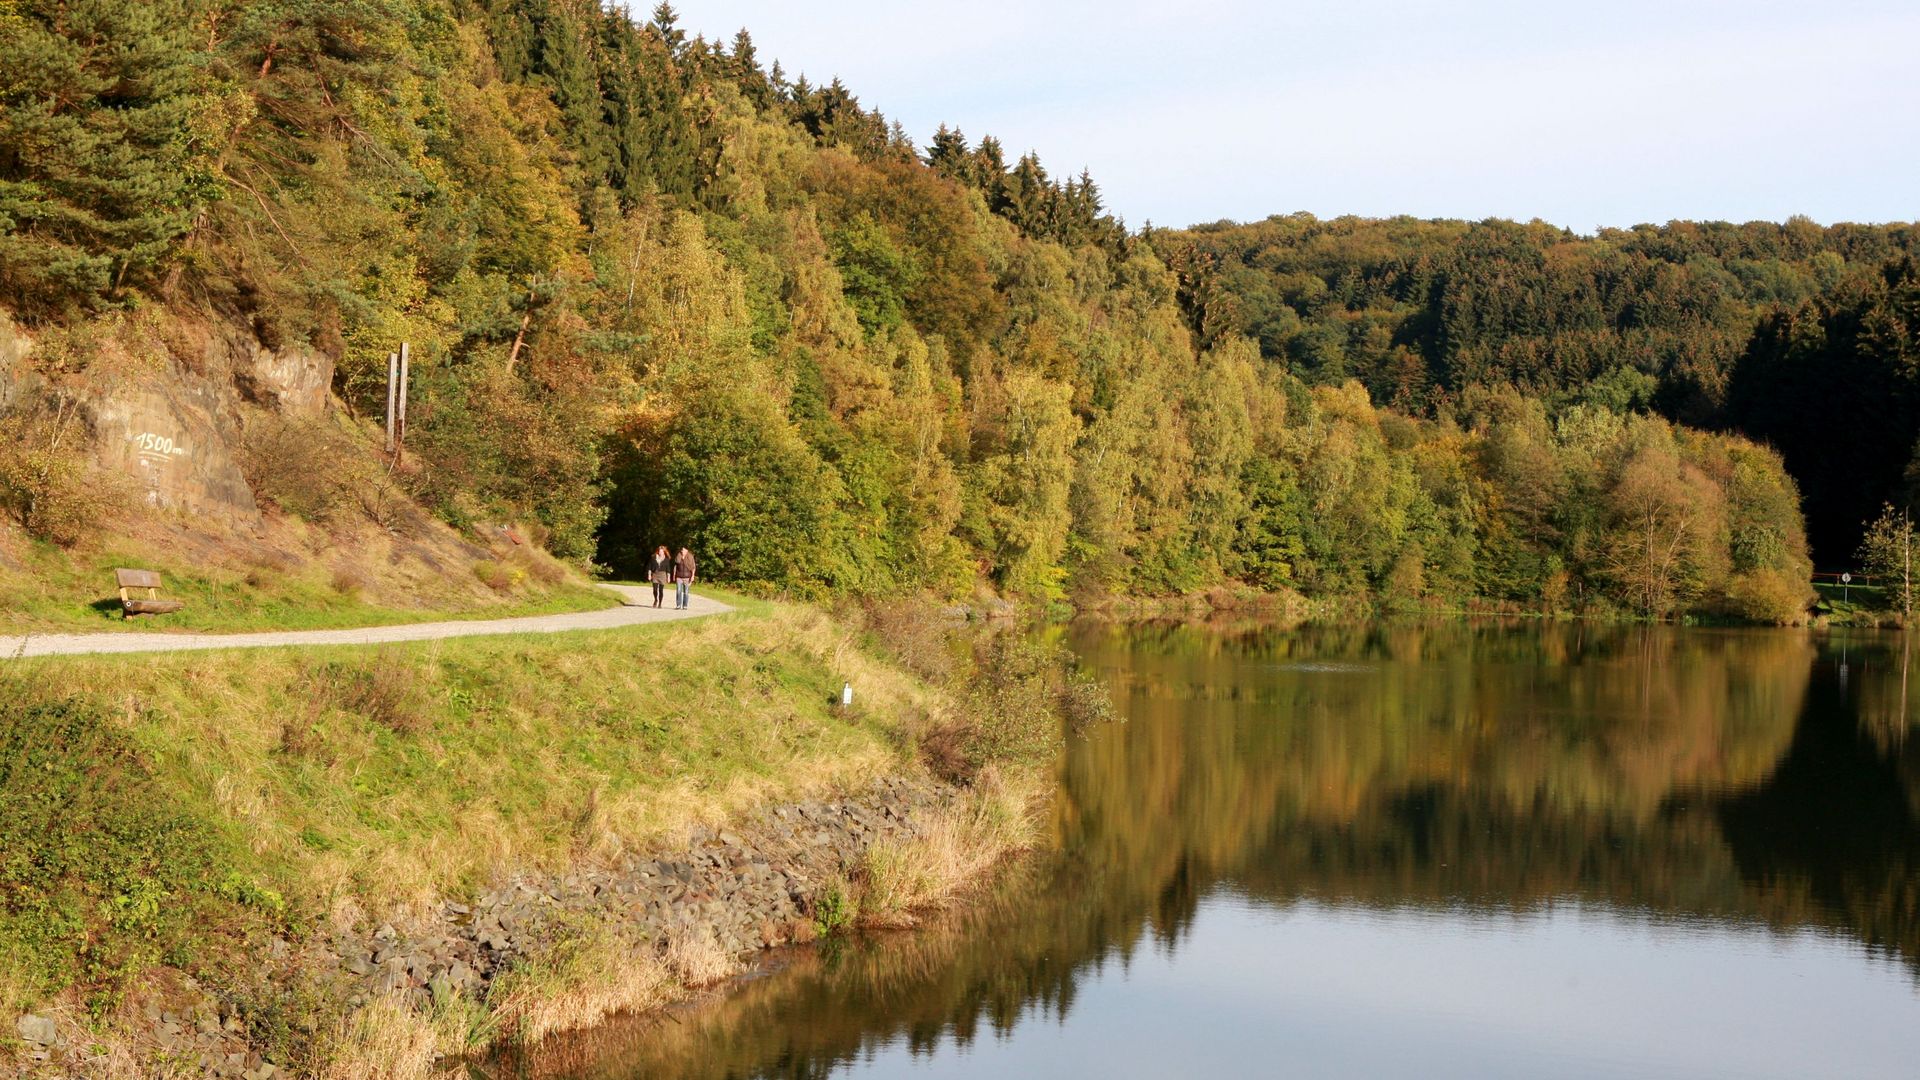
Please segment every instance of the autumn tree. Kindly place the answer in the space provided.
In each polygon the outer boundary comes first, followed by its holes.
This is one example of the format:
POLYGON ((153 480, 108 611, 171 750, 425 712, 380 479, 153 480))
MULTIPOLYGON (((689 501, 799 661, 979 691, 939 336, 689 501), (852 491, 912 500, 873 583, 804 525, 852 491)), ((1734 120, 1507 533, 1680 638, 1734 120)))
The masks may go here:
POLYGON ((1905 618, 1911 618, 1913 606, 1914 564, 1914 527, 1908 511, 1886 504, 1877 518, 1868 525, 1858 553, 1859 564, 1882 583, 1888 596, 1905 618))
POLYGON ((1683 460, 1664 431, 1651 428, 1643 434, 1643 442, 1624 459, 1606 497, 1608 531, 1604 557, 1607 570, 1622 598, 1648 617, 1664 617, 1680 604, 1694 599, 1713 583, 1725 552, 1713 543, 1724 526, 1724 507, 1720 493, 1693 465, 1683 460))

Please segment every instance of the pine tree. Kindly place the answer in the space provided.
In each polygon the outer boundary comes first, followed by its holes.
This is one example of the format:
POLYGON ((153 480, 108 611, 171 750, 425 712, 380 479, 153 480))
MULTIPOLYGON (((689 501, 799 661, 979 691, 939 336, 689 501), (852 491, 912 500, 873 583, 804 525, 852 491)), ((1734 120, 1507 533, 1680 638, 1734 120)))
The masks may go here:
POLYGON ((927 149, 926 163, 936 172, 963 185, 975 186, 975 163, 963 132, 957 128, 950 128, 943 123, 939 127, 927 149))
POLYGON ((653 9, 650 25, 658 37, 666 46, 670 56, 678 56, 686 42, 686 33, 677 27, 678 15, 672 5, 664 0, 653 9))
POLYGON ((743 27, 735 35, 726 68, 731 79, 739 87, 756 110, 764 112, 774 101, 775 85, 760 67, 756 49, 748 31, 743 27))
POLYGON ((990 135, 982 138, 974 152, 974 184, 985 194, 990 211, 1005 216, 1010 205, 1006 183, 1007 171, 1003 149, 998 139, 990 135))
POLYGON ((189 6, 182 0, 35 0, 0 8, 0 295, 27 316, 109 303, 165 262, 175 241, 188 230, 198 209, 222 193, 213 168, 222 132, 195 128, 195 114, 210 97, 189 6))
POLYGON ((604 182, 614 174, 618 152, 603 113, 602 89, 593 38, 601 15, 597 8, 590 14, 578 14, 571 3, 554 3, 547 18, 539 28, 537 64, 565 121, 569 143, 579 156, 581 170, 590 183, 604 182))

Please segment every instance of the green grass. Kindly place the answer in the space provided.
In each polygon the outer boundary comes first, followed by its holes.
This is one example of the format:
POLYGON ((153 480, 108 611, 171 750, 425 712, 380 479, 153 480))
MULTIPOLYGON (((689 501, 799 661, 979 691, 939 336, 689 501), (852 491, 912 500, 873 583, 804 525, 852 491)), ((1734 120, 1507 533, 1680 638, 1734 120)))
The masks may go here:
POLYGON ((1828 583, 1815 583, 1814 587, 1819 598, 1816 605, 1816 612, 1827 616, 1832 623, 1846 625, 1856 624, 1879 625, 1893 616, 1887 591, 1880 586, 1844 585, 1828 583))
POLYGON ((369 595, 340 581, 322 564, 241 567, 186 563, 152 550, 112 548, 79 556, 41 545, 30 551, 21 570, 0 573, 0 634, 157 631, 212 632, 333 629, 445 620, 503 618, 600 609, 615 602, 604 592, 577 577, 550 573, 548 582, 503 566, 509 591, 503 594, 483 585, 471 567, 457 567, 437 580, 424 577, 410 584, 383 583, 369 595), (185 608, 173 614, 123 619, 112 570, 124 566, 157 569, 165 581, 164 595, 184 602, 185 608))
POLYGON ((946 706, 940 693, 864 650, 856 633, 818 612, 725 596, 747 610, 703 620, 594 632, 467 639, 374 648, 228 650, 140 657, 69 657, 0 662, 0 959, 0 1013, 67 992, 108 1001, 129 974, 154 963, 174 964, 218 983, 229 947, 260 926, 323 925, 344 909, 372 913, 475 891, 501 869, 561 868, 582 857, 673 835, 697 822, 720 823, 770 802, 819 796, 913 767, 914 726, 946 706), (860 687, 861 708, 841 711, 831 704, 843 680, 860 687))

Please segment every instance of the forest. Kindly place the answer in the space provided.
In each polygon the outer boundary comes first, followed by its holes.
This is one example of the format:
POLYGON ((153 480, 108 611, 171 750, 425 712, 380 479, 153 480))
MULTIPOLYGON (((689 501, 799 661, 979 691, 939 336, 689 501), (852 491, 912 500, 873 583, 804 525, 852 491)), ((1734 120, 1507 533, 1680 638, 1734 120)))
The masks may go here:
MULTIPOLYGON (((1418 610, 1519 609, 1797 621, 1811 600, 1806 506, 1823 561, 1846 561, 1863 524, 1902 492, 1915 434, 1913 334, 1920 311, 1910 227, 1678 224, 1580 236, 1538 224, 1275 218, 1255 225, 1129 230, 1087 172, 1058 179, 1037 156, 944 126, 924 145, 836 80, 820 84, 761 58, 747 30, 724 42, 688 35, 666 3, 642 18, 592 0, 6 0, 0 17, 0 299, 38 338, 47 391, 0 419, 31 444, 35 418, 84 385, 90 345, 171 320, 226 320, 273 342, 308 341, 336 361, 335 389, 376 455, 387 351, 406 339, 416 361, 409 455, 395 480, 456 527, 485 518, 531 522, 560 556, 621 572, 655 543, 690 544, 717 580, 798 595, 964 594, 981 585, 1040 602, 1242 586, 1418 610)), ((0 508, 21 511, 85 472, 0 464, 0 508)), ((298 515, 302 500, 264 479, 256 496, 298 515)))
POLYGON ((1314 384, 1359 380, 1377 402, 1418 415, 1446 415, 1475 387, 1509 386, 1562 407, 1581 402, 1656 414, 1699 429, 1738 432, 1778 449, 1803 492, 1813 547, 1826 567, 1848 566, 1864 527, 1885 502, 1909 503, 1920 416, 1915 413, 1915 333, 1920 330, 1920 232, 1912 224, 1819 226, 1801 217, 1777 223, 1674 222, 1579 235, 1542 223, 1335 219, 1296 214, 1247 225, 1224 223, 1150 234, 1157 249, 1182 278, 1183 306, 1200 341, 1246 336, 1258 342, 1262 356, 1314 384))

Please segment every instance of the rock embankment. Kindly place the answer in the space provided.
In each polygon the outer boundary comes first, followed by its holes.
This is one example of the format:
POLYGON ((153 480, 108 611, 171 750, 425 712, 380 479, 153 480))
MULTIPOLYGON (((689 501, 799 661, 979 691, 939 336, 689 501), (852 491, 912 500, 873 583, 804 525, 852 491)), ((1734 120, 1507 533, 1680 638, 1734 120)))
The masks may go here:
POLYGON ((465 902, 448 902, 429 916, 386 923, 368 933, 335 940, 332 954, 353 982, 356 1005, 378 994, 397 995, 424 1011, 438 994, 482 995, 491 979, 549 944, 557 927, 608 922, 663 951, 684 935, 706 936, 736 962, 764 949, 811 938, 821 890, 855 872, 875 840, 913 836, 926 811, 951 799, 952 791, 930 782, 890 779, 857 796, 842 800, 778 806, 751 823, 724 830, 695 829, 685 846, 615 859, 604 865, 551 876, 519 875, 465 902))

